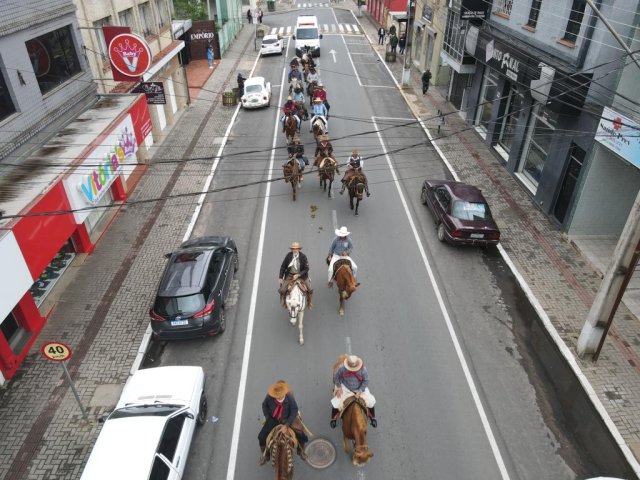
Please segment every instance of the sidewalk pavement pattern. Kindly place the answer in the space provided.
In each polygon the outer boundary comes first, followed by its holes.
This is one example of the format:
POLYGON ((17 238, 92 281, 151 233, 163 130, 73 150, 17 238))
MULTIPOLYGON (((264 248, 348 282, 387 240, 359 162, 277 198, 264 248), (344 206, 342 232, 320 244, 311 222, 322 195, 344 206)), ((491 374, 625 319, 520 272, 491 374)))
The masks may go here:
MULTIPOLYGON (((0 394, 0 477, 9 480, 34 479, 78 479, 100 428, 95 419, 113 407, 133 365, 148 324, 147 308, 163 266, 162 255, 179 244, 192 214, 195 201, 165 199, 157 202, 122 208, 92 255, 76 258, 68 284, 42 333, 16 376, 0 394), (59 366, 45 361, 39 352, 40 345, 53 339, 72 345, 74 357, 67 363, 84 405, 89 407, 89 419, 84 421, 59 366)), ((538 209, 491 152, 455 112, 437 87, 431 87, 427 96, 421 94, 419 72, 412 73, 411 86, 401 89, 413 111, 426 125, 460 179, 479 186, 488 197, 496 217, 501 220, 502 246, 557 331, 557 340, 571 356, 583 322, 600 282, 600 276, 538 209), (436 111, 446 112, 446 126, 437 134, 436 111)), ((130 200, 144 200, 200 190, 210 170, 211 160, 207 160, 219 145, 235 109, 221 108, 222 92, 233 87, 237 71, 248 73, 254 60, 251 50, 253 29, 243 28, 223 60, 217 66, 196 100, 153 150, 149 168, 130 200)), ((598 362, 574 360, 596 393, 598 398, 632 452, 640 455, 640 343, 637 337, 638 321, 622 304, 598 362)), ((376 25, 366 16, 358 18, 369 39, 375 38, 376 25)), ((402 61, 388 66, 397 80, 401 77, 402 61)), ((357 11, 357 7, 347 0, 337 6, 357 11)), ((278 9, 291 8, 289 4, 278 4, 278 9)), ((385 47, 372 44, 380 54, 385 47)))

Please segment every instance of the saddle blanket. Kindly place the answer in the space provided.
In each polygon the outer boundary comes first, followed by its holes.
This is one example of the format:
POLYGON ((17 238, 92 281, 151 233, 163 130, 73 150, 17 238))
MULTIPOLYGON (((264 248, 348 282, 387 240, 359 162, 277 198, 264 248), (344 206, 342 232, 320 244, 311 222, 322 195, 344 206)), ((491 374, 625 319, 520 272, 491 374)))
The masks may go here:
POLYGON ((329 264, 328 273, 329 277, 328 280, 330 283, 333 279, 335 273, 334 268, 336 261, 341 260, 348 260, 351 262, 351 266, 354 277, 356 277, 357 271, 357 265, 351 257, 347 256, 341 256, 334 254, 331 259, 329 264))
MULTIPOLYGON (((356 395, 348 389, 343 385, 342 388, 342 394, 339 398, 334 392, 334 396, 331 400, 332 406, 342 412, 344 406, 344 402, 349 398, 356 395)), ((367 407, 371 408, 375 406, 376 401, 375 397, 371 393, 367 387, 359 396, 364 400, 367 407)))

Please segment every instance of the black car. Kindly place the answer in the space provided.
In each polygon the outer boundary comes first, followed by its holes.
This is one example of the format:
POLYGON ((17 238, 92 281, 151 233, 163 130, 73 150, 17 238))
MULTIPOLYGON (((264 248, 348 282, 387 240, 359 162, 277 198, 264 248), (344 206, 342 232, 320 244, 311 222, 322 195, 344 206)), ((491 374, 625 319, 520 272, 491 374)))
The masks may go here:
POLYGON ((222 236, 209 236, 190 240, 182 244, 178 250, 166 255, 169 259, 161 279, 154 304, 150 312, 152 329, 156 337, 163 339, 182 339, 223 333, 226 327, 225 312, 225 303, 234 275, 238 268, 238 257, 236 245, 230 237, 222 236))

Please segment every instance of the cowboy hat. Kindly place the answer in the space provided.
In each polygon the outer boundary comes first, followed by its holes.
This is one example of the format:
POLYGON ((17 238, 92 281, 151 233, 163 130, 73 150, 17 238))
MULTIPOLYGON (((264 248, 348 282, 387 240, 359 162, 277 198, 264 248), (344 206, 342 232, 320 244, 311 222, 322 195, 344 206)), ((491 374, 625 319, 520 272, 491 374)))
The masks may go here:
POLYGON ((359 371, 363 365, 363 360, 357 356, 353 355, 348 355, 345 359, 343 363, 344 366, 348 371, 355 372, 359 371))
POLYGON ((324 87, 324 86, 322 82, 319 82, 318 85, 318 87, 324 87))
POLYGON ((342 226, 340 229, 336 229, 335 232, 336 236, 343 237, 345 237, 349 235, 350 233, 347 228, 346 226, 342 226))
POLYGON ((279 399, 285 397, 285 395, 291 391, 290 386, 283 380, 279 380, 270 386, 267 391, 268 395, 274 398, 279 399))
POLYGON ((320 97, 316 97, 314 100, 314 102, 320 102, 321 104, 322 100, 320 97))
POLYGON ((292 100, 292 96, 289 95, 287 98, 287 100, 292 100))
POLYGON ((301 244, 299 242, 295 241, 290 245, 290 249, 296 249, 301 250, 302 248, 301 244))

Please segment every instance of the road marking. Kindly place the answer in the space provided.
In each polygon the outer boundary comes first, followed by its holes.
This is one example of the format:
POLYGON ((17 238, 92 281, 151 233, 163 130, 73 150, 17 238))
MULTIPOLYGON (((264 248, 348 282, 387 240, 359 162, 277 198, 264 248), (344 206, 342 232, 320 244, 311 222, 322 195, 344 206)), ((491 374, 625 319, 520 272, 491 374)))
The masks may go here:
POLYGON ((381 85, 374 85, 364 84, 361 86, 371 88, 389 88, 396 89, 396 87, 395 86, 381 85))
MULTIPOLYGON (((276 111, 273 140, 267 179, 260 233, 250 304, 241 371, 236 407, 227 474, 227 480, 234 480, 237 459, 240 430, 245 397, 251 346, 256 309, 257 297, 264 245, 267 217, 275 156, 279 125, 279 110, 276 111)), ((285 83, 286 68, 283 68, 281 84, 285 83)), ((283 93, 285 89, 281 89, 278 106, 282 104, 283 93)), ((289 47, 287 47, 287 56, 289 53, 289 47)))
POLYGON ((392 164, 385 144, 376 122, 376 117, 371 117, 373 126, 376 132, 403 206, 421 256, 446 324, 456 352, 484 429, 495 459, 503 480, 509 480, 509 476, 492 430, 473 379, 454 329, 453 325, 434 275, 411 214, 394 168, 392 164))
POLYGON ((360 33, 360 31, 357 25, 353 24, 351 24, 352 27, 354 31, 354 33, 360 33))
POLYGON ((338 28, 340 32, 340 33, 344 33, 344 26, 342 24, 338 24, 338 28))
POLYGON ((348 48, 346 44, 344 36, 342 38, 346 51, 354 72, 354 74, 360 86, 364 86, 363 85, 359 76, 352 58, 348 48))
POLYGON ((332 210, 332 222, 334 230, 337 230, 338 228, 337 215, 336 210, 332 210))
POLYGON ((286 34, 289 35, 291 34, 292 28, 291 26, 287 26, 286 29, 286 34))
POLYGON ((352 355, 352 351, 351 340, 349 336, 346 336, 345 338, 346 350, 349 355, 352 355))
POLYGON ((350 24, 345 24, 344 26, 346 29, 348 33, 352 33, 352 30, 350 24))

